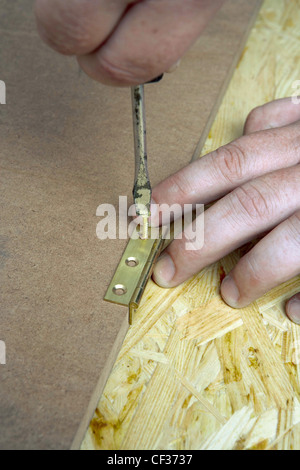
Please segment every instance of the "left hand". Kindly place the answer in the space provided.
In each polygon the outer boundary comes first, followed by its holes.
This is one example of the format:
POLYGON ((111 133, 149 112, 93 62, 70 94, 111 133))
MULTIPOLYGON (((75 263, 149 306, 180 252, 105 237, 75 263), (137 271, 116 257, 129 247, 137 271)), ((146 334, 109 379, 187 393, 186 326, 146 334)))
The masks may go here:
MULTIPOLYGON (((155 267, 153 276, 156 283, 163 287, 174 287, 180 284, 205 267, 215 262, 249 241, 260 236, 264 236, 253 249, 243 257, 222 284, 221 293, 226 303, 235 308, 243 308, 276 286, 298 275, 300 271, 300 105, 293 104, 291 98, 276 101, 255 109, 249 116, 246 123, 244 136, 189 165, 157 186, 152 193, 155 204, 206 204, 219 199, 205 214, 205 240, 203 248, 192 251, 185 251, 185 244, 190 241, 183 235, 182 240, 175 240, 167 249, 155 267)), ((290 319, 300 325, 300 293, 287 302, 286 311, 290 319)))

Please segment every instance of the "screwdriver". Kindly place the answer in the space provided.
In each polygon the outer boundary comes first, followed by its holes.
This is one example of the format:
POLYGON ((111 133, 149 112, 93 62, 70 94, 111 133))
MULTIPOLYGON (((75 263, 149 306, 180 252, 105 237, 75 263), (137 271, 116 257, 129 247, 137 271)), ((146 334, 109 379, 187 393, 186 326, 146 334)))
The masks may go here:
MULTIPOLYGON (((148 239, 149 235, 149 223, 151 203, 152 190, 149 176, 147 158, 146 127, 145 104, 144 89, 144 85, 133 86, 131 90, 132 98, 133 126, 134 130, 135 162, 135 181, 133 190, 133 194, 136 210, 136 215, 142 218, 143 222, 142 227, 142 231, 140 235, 140 239, 148 239)), ((163 75, 150 82, 149 83, 159 82, 162 79, 163 75)))

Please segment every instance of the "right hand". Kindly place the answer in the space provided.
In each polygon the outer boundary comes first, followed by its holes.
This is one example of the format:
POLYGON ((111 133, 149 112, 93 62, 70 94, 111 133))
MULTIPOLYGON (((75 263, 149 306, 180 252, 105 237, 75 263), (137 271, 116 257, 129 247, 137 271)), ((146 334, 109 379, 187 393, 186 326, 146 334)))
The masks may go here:
POLYGON ((225 0, 36 0, 36 13, 39 32, 47 44, 64 55, 76 55, 83 70, 94 79, 108 85, 125 86, 137 85, 151 80, 172 68, 198 38, 211 18, 225 0))

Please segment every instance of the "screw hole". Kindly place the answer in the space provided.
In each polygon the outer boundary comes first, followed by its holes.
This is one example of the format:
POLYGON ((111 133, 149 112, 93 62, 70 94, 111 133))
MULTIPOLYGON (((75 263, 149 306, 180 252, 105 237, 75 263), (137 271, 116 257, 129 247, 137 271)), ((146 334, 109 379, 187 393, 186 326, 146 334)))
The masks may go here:
POLYGON ((136 258, 132 257, 128 258, 126 261, 126 265, 130 267, 136 267, 139 263, 139 262, 136 258))
POLYGON ((126 294, 127 290, 125 286, 123 285, 117 285, 113 287, 113 291, 115 295, 120 296, 122 296, 126 294))

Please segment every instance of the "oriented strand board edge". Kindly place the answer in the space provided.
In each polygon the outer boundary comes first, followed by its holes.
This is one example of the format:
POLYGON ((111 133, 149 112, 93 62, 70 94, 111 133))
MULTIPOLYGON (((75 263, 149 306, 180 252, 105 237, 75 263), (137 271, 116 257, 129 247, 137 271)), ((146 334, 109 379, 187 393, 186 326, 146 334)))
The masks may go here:
POLYGON ((100 377, 96 387, 93 393, 85 414, 82 420, 72 444, 71 450, 80 450, 81 445, 99 401, 99 398, 102 394, 110 374, 114 365, 127 333, 129 328, 128 314, 127 313, 125 319, 123 322, 107 361, 103 370, 100 377))
POLYGON ((262 6, 264 0, 256 0, 256 6, 253 13, 253 16, 249 23, 248 27, 245 31, 244 37, 242 38, 238 52, 229 69, 228 74, 224 82, 214 106, 209 117, 206 125, 202 133, 198 144, 192 157, 192 162, 200 158, 202 150, 208 137, 210 131, 215 120, 225 94, 232 79, 235 70, 240 60, 252 29, 255 23, 262 6))

